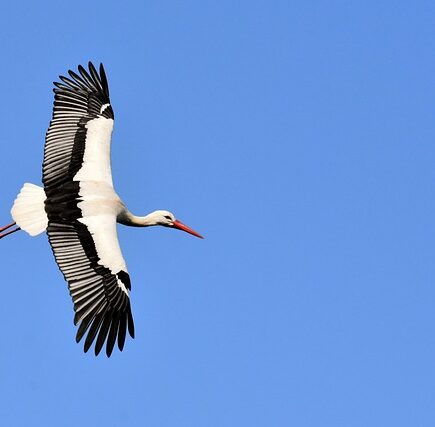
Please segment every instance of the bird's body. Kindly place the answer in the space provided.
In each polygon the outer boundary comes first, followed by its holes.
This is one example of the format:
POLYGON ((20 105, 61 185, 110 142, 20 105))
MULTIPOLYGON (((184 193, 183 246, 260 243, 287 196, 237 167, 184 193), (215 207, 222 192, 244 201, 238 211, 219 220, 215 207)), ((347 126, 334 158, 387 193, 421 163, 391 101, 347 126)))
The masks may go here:
POLYGON ((56 82, 53 116, 46 137, 43 167, 43 188, 29 183, 24 184, 11 210, 14 223, 2 228, 0 232, 5 231, 16 223, 18 227, 0 235, 0 239, 20 228, 34 236, 46 231, 57 263, 67 281, 74 304, 75 315, 74 323, 78 325, 77 342, 86 335, 84 348, 86 352, 96 339, 95 354, 99 353, 105 343, 108 357, 112 352, 115 342, 123 350, 127 329, 134 338, 134 326, 130 303, 130 279, 117 237, 117 223, 131 226, 144 227, 156 225, 177 228, 197 236, 201 236, 180 222, 168 211, 157 211, 142 217, 131 214, 114 189, 111 171, 110 147, 114 120, 106 76, 102 64, 98 73, 92 63, 89 63, 89 72, 79 65, 79 74, 69 71, 70 78, 60 76, 62 83, 56 82))

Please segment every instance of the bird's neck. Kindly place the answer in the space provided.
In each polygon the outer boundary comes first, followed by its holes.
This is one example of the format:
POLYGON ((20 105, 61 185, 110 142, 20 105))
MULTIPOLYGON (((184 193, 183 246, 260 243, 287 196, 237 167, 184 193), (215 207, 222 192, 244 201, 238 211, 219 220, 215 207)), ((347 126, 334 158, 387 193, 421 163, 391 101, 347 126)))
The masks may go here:
POLYGON ((136 227, 145 227, 157 225, 156 219, 153 212, 145 216, 136 216, 127 210, 119 215, 116 221, 124 225, 136 227))

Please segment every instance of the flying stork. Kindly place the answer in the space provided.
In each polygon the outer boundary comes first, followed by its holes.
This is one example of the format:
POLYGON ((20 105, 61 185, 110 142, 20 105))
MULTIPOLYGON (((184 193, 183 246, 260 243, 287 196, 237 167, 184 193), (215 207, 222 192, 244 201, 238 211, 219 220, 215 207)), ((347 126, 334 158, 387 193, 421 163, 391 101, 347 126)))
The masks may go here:
POLYGON ((134 216, 126 207, 114 190, 111 171, 110 150, 114 118, 105 71, 101 63, 98 72, 90 61, 87 70, 79 64, 78 73, 68 70, 69 77, 60 76, 60 82, 54 82, 54 104, 52 117, 45 140, 42 181, 44 188, 28 183, 24 183, 10 211, 14 222, 0 228, 0 239, 21 229, 34 236, 46 231, 57 263, 67 282, 75 310, 74 324, 79 326, 76 336, 77 343, 86 335, 83 351, 87 352, 95 340, 95 355, 99 354, 105 343, 107 357, 111 355, 116 341, 119 349, 123 351, 127 329, 134 339, 134 326, 130 302, 131 282, 118 240, 116 223, 136 227, 161 226, 179 229, 198 237, 203 237, 181 222, 170 211, 158 210, 145 216, 134 216))

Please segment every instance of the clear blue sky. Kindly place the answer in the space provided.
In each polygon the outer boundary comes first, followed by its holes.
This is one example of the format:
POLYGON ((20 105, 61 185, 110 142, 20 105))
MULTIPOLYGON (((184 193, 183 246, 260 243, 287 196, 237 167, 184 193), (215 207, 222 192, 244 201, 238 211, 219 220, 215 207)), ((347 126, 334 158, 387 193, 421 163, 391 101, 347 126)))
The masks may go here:
POLYGON ((119 7, 108 1, 40 2, 6 2, 0 16, 1 60, 1 223, 10 222, 9 208, 23 181, 40 182, 44 135, 52 112, 51 82, 68 69, 90 60, 105 63, 116 117, 112 156, 116 189, 132 211, 140 215, 156 209, 168 209, 207 237, 204 241, 169 229, 120 229, 121 244, 132 278, 132 301, 138 337, 110 359, 84 354, 74 340, 72 303, 45 236, 32 239, 22 232, 1 241, 2 278, 1 282, 0 423, 6 426, 124 426, 193 427, 259 426, 336 427, 433 426, 435 421, 435 35, 435 5, 433 1, 271 1, 188 1, 135 1, 119 7))

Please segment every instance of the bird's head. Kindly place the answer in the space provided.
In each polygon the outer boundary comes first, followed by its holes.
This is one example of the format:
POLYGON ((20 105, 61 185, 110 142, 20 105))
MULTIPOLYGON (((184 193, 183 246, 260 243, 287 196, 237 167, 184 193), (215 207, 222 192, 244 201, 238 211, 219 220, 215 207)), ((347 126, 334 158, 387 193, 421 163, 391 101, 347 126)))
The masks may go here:
POLYGON ((181 230, 200 238, 204 238, 200 234, 196 232, 189 227, 178 220, 175 217, 171 212, 164 210, 158 210, 149 215, 152 216, 155 223, 157 225, 174 228, 181 230))

